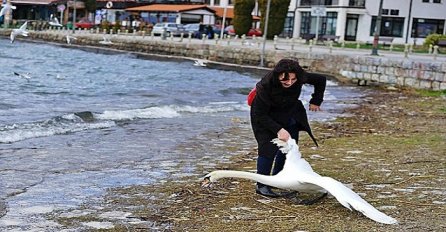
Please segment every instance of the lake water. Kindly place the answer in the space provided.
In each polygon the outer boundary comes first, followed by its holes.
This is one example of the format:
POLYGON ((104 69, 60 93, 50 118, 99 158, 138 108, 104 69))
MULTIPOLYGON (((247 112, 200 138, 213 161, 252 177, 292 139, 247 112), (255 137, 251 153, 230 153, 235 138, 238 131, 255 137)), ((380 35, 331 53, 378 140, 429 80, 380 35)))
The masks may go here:
MULTIPOLYGON (((249 121, 249 108, 246 104, 246 93, 253 87, 260 77, 253 74, 219 70, 194 66, 192 61, 159 61, 139 59, 129 53, 115 54, 101 54, 44 44, 20 42, 11 44, 5 39, 0 39, 0 147, 0 231, 57 231, 60 225, 46 218, 44 214, 57 210, 75 209, 85 202, 101 198, 107 188, 151 183, 171 178, 170 171, 165 167, 174 167, 176 163, 185 162, 184 175, 196 175, 193 162, 203 154, 192 149, 187 154, 175 152, 175 146, 208 133, 223 131, 232 126, 234 118, 249 121), (29 80, 13 73, 29 75, 29 80), (6 207, 2 214, 2 204, 6 207)), ((353 101, 362 95, 355 87, 339 86, 330 80, 323 106, 324 112, 309 113, 310 120, 330 120, 338 116, 353 101)), ((301 100, 308 102, 312 88, 306 86, 301 100)), ((255 144, 253 140, 247 143, 251 150, 255 144)))

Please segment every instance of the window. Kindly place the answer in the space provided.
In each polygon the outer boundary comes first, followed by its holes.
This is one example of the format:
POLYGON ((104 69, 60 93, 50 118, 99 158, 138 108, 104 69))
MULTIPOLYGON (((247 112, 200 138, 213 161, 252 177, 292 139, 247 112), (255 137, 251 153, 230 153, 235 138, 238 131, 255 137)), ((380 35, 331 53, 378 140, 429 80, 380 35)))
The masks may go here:
POLYGON ((395 16, 399 15, 399 10, 393 9, 390 11, 390 15, 395 15, 395 16))
POLYGON ((284 28, 282 32, 279 36, 282 37, 287 37, 291 38, 293 36, 294 20, 294 12, 288 12, 286 19, 285 18, 284 28))
POLYGON ((433 3, 441 3, 441 0, 433 0, 433 3))
POLYGON ((339 5, 338 0, 301 0, 300 6, 319 6, 324 5, 328 6, 333 5, 339 5))
POLYGON ((365 0, 349 0, 349 6, 356 7, 365 7, 365 0))
POLYGON ((382 13, 381 11, 382 15, 389 15, 389 9, 382 9, 382 13))
MULTIPOLYGON (((382 17, 381 22, 381 26, 379 35, 381 36, 398 37, 402 37, 403 33, 404 23, 404 18, 398 17, 382 17)), ((376 23, 377 17, 373 15, 372 22, 370 32, 370 36, 373 36, 376 27, 376 23)))
POLYGON ((311 19, 310 12, 302 12, 301 15, 301 23, 300 34, 302 38, 307 34, 310 34, 310 27, 311 19))
POLYGON ((422 0, 423 3, 429 3, 429 0, 422 0))
POLYGON ((442 34, 444 29, 445 20, 425 19, 418 18, 414 18, 412 24, 412 32, 411 36, 414 38, 425 38, 430 34, 436 33, 438 34, 442 34))
MULTIPOLYGON (((325 17, 320 17, 319 22, 318 31, 319 29, 318 35, 335 35, 336 31, 337 17, 337 12, 327 12, 327 16, 325 17)), ((316 16, 311 16, 310 12, 302 12, 301 27, 300 31, 301 37, 303 37, 309 35, 315 35, 316 33, 316 23, 317 19, 316 16)))

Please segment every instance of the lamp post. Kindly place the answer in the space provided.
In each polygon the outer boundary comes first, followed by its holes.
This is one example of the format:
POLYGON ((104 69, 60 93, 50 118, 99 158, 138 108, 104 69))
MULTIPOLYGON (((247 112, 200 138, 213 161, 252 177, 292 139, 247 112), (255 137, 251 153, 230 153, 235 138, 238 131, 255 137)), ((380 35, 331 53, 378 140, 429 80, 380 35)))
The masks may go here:
POLYGON ((73 17, 72 21, 73 20, 72 27, 72 31, 73 35, 75 33, 75 29, 76 15, 76 0, 74 0, 73 5, 73 17))
POLYGON ((261 54, 260 66, 263 67, 264 65, 264 58, 266 42, 268 29, 268 23, 269 15, 271 0, 268 0, 267 3, 267 5, 265 23, 263 34, 263 42, 261 54))
POLYGON ((229 4, 229 0, 224 7, 222 22, 222 24, 220 34, 220 39, 223 39, 225 26, 226 17, 228 4, 229 4))
POLYGON ((382 11, 383 5, 383 0, 380 0, 378 14, 375 26, 374 38, 373 43, 372 51, 371 55, 378 55, 378 46, 379 36, 381 28, 382 11))

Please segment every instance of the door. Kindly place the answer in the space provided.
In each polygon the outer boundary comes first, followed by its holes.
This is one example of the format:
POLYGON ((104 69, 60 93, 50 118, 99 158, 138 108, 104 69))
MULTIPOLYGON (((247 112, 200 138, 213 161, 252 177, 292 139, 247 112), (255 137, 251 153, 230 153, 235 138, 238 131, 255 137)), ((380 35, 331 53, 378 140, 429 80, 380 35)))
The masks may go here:
POLYGON ((359 15, 349 14, 348 13, 346 22, 345 39, 347 41, 356 41, 357 32, 358 26, 358 21, 359 15))

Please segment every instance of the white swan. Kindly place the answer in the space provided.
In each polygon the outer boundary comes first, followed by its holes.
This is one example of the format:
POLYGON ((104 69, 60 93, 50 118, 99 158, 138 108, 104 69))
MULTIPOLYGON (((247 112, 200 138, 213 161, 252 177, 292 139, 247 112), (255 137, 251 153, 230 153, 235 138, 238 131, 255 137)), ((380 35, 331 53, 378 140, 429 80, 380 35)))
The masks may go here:
POLYGON ((374 221, 386 224, 396 224, 397 220, 381 212, 375 208, 350 189, 340 182, 328 177, 324 177, 314 172, 310 165, 306 160, 302 158, 299 148, 294 139, 289 139, 287 143, 276 138, 272 141, 281 148, 279 149, 286 154, 286 161, 283 170, 274 176, 270 176, 241 171, 221 170, 213 171, 205 176, 204 187, 210 183, 222 178, 241 178, 253 180, 267 185, 283 189, 287 189, 305 193, 312 193, 319 192, 326 193, 328 192, 332 195, 345 207, 351 210, 355 209, 374 221))
POLYGON ((15 38, 17 35, 28 36, 28 31, 26 29, 27 25, 27 21, 18 29, 14 29, 11 31, 10 38, 12 44, 15 40, 15 38))

